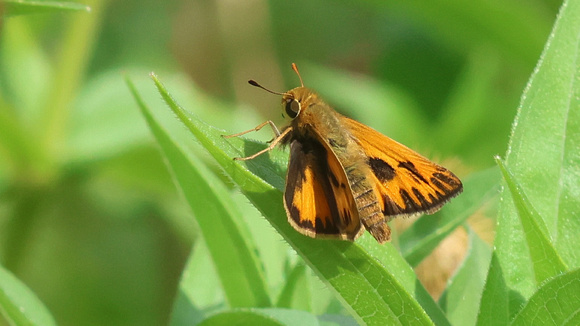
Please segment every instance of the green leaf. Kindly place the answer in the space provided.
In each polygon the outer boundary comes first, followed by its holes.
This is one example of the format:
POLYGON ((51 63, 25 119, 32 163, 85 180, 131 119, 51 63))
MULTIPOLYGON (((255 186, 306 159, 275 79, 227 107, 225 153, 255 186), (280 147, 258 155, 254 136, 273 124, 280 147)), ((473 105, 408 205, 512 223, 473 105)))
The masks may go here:
POLYGON ((225 308, 224 297, 223 291, 220 291, 220 282, 206 244, 202 241, 198 241, 193 248, 186 265, 182 273, 179 286, 179 291, 174 301, 171 314, 171 320, 170 325, 176 326, 187 325, 196 325, 210 314, 225 308))
POLYGON ((62 144, 66 138, 67 126, 72 110, 72 104, 77 94, 78 88, 85 75, 85 71, 89 62, 91 50, 98 39, 101 17, 104 12, 105 1, 91 0, 93 12, 89 15, 75 15, 67 16, 67 27, 64 31, 60 47, 59 55, 56 59, 54 73, 51 77, 46 97, 42 101, 43 113, 36 122, 37 136, 44 155, 46 155, 48 168, 53 168, 59 158, 62 144))
POLYGON ((497 257, 495 251, 491 257, 491 261, 481 299, 477 321, 477 326, 483 326, 487 325, 494 326, 506 325, 510 322, 509 295, 509 290, 506 285, 501 265, 497 257))
POLYGON ((127 79, 128 84, 150 128, 161 147, 176 181, 183 193, 196 218, 205 241, 210 252, 229 304, 233 307, 251 307, 270 306, 271 303, 259 262, 255 254, 255 246, 250 241, 249 233, 241 221, 241 216, 228 199, 230 195, 226 187, 189 151, 185 149, 171 137, 171 133, 158 123, 140 97, 131 81, 127 79))
MULTIPOLYGON (((564 263, 571 268, 580 267, 580 257, 577 253, 580 246, 580 221, 577 217, 580 213, 580 146, 580 87, 579 81, 580 13, 580 2, 576 0, 564 2, 538 65, 523 95, 514 124, 505 160, 505 164, 527 198, 543 221, 537 226, 545 225, 547 230, 546 238, 552 244, 564 263)), ((509 315, 513 317, 523 302, 536 291, 537 281, 528 247, 529 235, 525 231, 508 187, 504 188, 498 214, 498 224, 495 243, 496 252, 506 284, 509 289, 509 315)))
POLYGON ((223 133, 203 123, 177 105, 169 95, 157 78, 153 76, 160 93, 172 110, 198 140, 210 153, 242 191, 322 280, 332 289, 359 323, 376 324, 405 324, 412 323, 430 325, 434 322, 443 326, 448 323, 441 311, 418 282, 412 270, 391 244, 380 245, 367 234, 355 243, 341 241, 312 239, 299 234, 289 225, 282 203, 282 189, 284 184, 282 161, 279 154, 263 155, 247 162, 234 161, 232 158, 254 153, 262 146, 235 138, 226 140, 221 137, 223 133))
POLYGON ((18 169, 28 165, 35 164, 40 161, 42 156, 39 152, 36 137, 31 137, 30 130, 36 120, 42 113, 41 106, 42 100, 45 96, 46 86, 50 81, 50 60, 41 47, 40 41, 26 21, 15 19, 3 22, 2 35, 0 42, 0 70, 3 82, 0 97, 0 146, 5 148, 4 156, 11 161, 12 165, 18 169), (30 83, 33 79, 36 83, 30 83))
POLYGON ((455 198, 442 210, 432 216, 423 216, 418 220, 402 234, 399 239, 401 250, 405 258, 412 266, 416 266, 436 248, 439 243, 459 226, 463 224, 475 211, 497 194, 499 182, 499 171, 495 167, 484 171, 472 174, 464 183, 464 192, 459 197, 455 198))
POLYGON ((10 16, 37 13, 55 12, 62 11, 85 11, 90 12, 90 7, 79 3, 71 2, 45 1, 26 1, 4 0, 5 11, 5 15, 9 17, 10 16))
POLYGON ((446 312, 446 314, 453 325, 475 325, 482 293, 491 256, 491 248, 470 229, 469 234, 470 244, 467 256, 451 280, 439 303, 446 312))
POLYGON ((222 325, 226 326, 235 325, 249 325, 296 326, 318 326, 319 324, 315 316, 303 311, 283 309, 238 309, 236 310, 223 312, 212 316, 198 324, 200 326, 217 326, 222 325))
POLYGON ((312 311, 311 302, 311 298, 307 297, 312 293, 306 289, 308 284, 306 274, 306 266, 302 262, 298 262, 291 271, 288 276, 278 299, 276 306, 280 308, 295 308, 307 311, 312 311), (298 299, 295 297, 301 295, 298 299))
POLYGON ((576 325, 580 324, 579 304, 580 300, 580 270, 574 270, 556 277, 543 284, 532 296, 513 321, 511 325, 542 325, 547 326, 552 325, 556 326, 567 325, 576 325))
POLYGON ((510 191, 519 216, 523 228, 536 281, 538 284, 543 282, 547 279, 562 273, 568 269, 566 265, 562 261, 556 250, 552 245, 547 237, 545 225, 543 225, 543 220, 535 210, 514 178, 498 157, 496 159, 498 164, 510 191))
POLYGON ((8 271, 0 266, 0 311, 5 318, 10 321, 12 325, 56 325, 56 323, 47 309, 31 290, 29 289, 8 271))
MULTIPOLYGON (((28 161, 34 157, 34 150, 27 138, 27 135, 25 131, 14 116, 9 113, 6 107, 2 107, 0 110, 0 146, 4 151, 5 159, 9 159, 13 168, 25 166, 28 161)), ((7 171, 1 171, 0 174, 1 175, 7 171)))

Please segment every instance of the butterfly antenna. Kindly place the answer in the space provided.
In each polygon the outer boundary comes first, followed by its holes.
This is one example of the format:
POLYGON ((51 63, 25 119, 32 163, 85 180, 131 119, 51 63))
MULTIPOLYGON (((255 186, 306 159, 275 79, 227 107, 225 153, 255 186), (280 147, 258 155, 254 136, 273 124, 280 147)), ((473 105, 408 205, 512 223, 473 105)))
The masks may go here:
POLYGON ((271 90, 264 87, 255 81, 254 80, 250 80, 247 82, 253 86, 260 88, 270 93, 277 95, 283 95, 286 93, 276 92, 271 90))
POLYGON ((301 83, 301 86, 304 87, 304 85, 303 81, 299 72, 296 64, 294 63, 292 63, 292 69, 295 71, 299 78, 301 83))

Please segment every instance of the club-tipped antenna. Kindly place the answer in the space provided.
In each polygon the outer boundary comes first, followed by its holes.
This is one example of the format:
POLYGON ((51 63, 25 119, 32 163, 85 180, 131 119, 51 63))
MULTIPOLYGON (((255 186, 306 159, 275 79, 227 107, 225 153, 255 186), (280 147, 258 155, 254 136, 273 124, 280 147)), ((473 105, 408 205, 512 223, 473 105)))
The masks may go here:
POLYGON ((295 71, 299 78, 301 83, 301 86, 304 87, 304 85, 303 81, 299 72, 296 64, 294 63, 292 63, 292 69, 295 71))
POLYGON ((247 82, 253 86, 260 88, 270 93, 277 95, 284 95, 285 93, 280 92, 276 92, 266 88, 255 81, 254 80, 250 80, 247 82))

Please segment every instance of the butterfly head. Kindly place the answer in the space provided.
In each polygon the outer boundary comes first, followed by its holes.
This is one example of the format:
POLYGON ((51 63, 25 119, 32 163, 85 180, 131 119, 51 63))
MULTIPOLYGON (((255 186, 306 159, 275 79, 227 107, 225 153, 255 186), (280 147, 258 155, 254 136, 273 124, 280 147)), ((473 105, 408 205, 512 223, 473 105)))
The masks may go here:
POLYGON ((254 86, 261 88, 271 93, 278 95, 282 95, 282 105, 285 113, 292 119, 296 118, 304 108, 306 108, 315 103, 318 99, 317 95, 312 91, 304 86, 303 82, 297 67, 296 64, 292 63, 292 69, 295 71, 299 78, 302 86, 295 88, 283 93, 273 91, 264 87, 253 80, 249 80, 249 83, 254 86))
POLYGON ((290 118, 294 119, 299 115, 301 111, 308 107, 312 104, 317 102, 317 96, 314 92, 309 89, 302 86, 293 89, 283 94, 282 100, 282 104, 284 111, 290 118))

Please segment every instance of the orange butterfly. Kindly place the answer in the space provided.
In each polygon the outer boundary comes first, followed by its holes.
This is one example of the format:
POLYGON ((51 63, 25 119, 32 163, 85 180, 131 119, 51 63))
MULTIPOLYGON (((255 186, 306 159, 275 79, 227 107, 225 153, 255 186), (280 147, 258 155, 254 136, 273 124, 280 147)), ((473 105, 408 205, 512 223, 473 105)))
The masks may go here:
POLYGON ((284 202, 289 222, 299 232, 310 237, 335 238, 353 241, 367 229, 380 244, 389 240, 391 231, 387 223, 392 218, 435 213, 450 199, 462 192, 462 183, 452 172, 432 162, 403 145, 385 136, 371 128, 336 112, 312 91, 304 86, 296 65, 292 63, 292 68, 300 78, 301 86, 283 93, 272 92, 250 79, 249 83, 272 93, 282 96, 282 104, 285 112, 293 121, 280 132, 272 121, 267 121, 253 129, 225 137, 236 137, 252 131, 256 131, 269 124, 276 135, 267 148, 250 156, 236 159, 241 160, 252 159, 274 148, 277 144, 290 145, 290 155, 284 197, 284 202))

